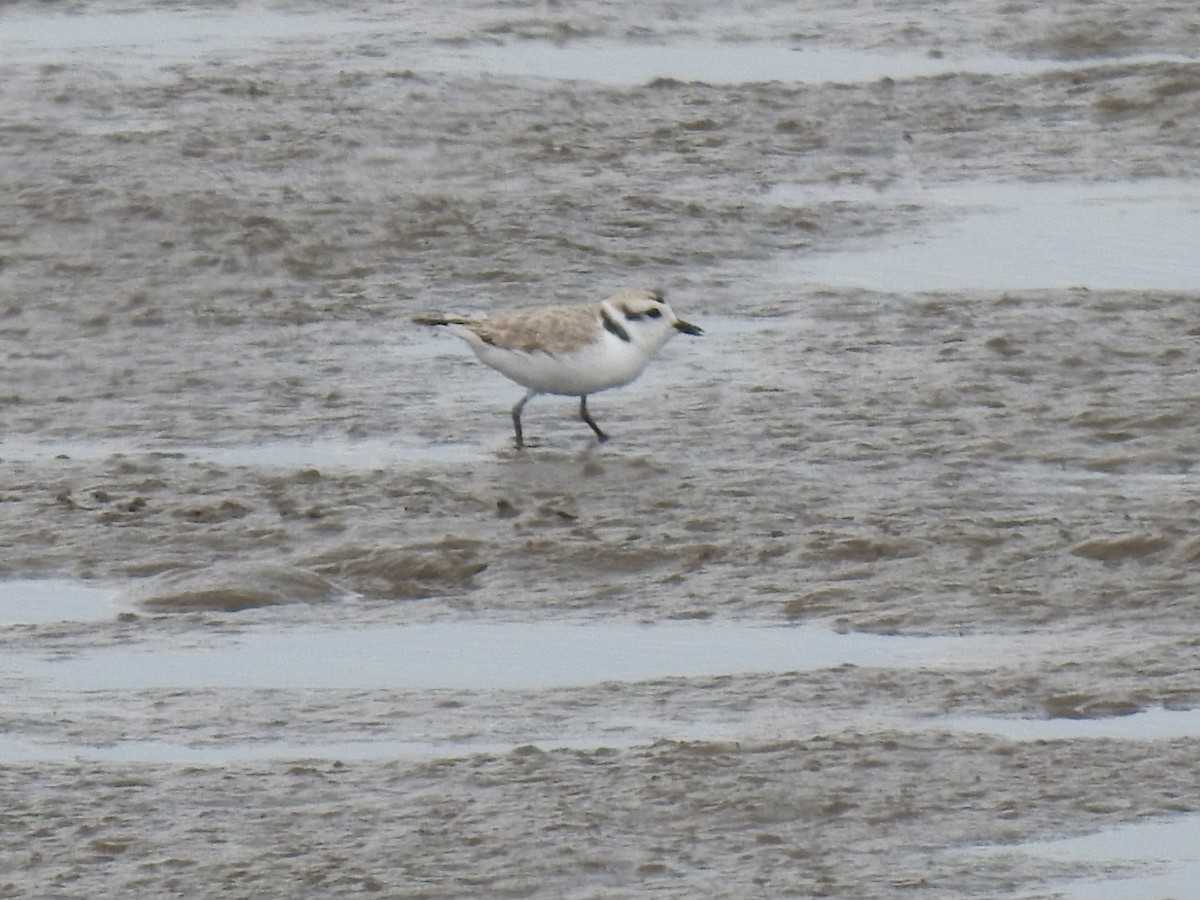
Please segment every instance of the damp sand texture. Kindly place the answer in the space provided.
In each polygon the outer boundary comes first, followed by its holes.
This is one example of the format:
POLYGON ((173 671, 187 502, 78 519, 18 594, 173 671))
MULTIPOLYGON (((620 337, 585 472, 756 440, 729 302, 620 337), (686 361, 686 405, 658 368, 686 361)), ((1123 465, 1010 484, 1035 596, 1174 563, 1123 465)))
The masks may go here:
POLYGON ((105 2, 52 9, 16 2, 0 13, 0 687, 0 896, 759 897, 976 898, 1171 895, 1196 864, 1199 553, 1197 279, 1200 12, 1177 5, 942 4, 928 9, 881 4, 641 5, 635 21, 605 4, 552 5, 123 7, 105 2), (657 285, 707 336, 667 346, 639 381, 591 401, 614 440, 598 447, 569 400, 529 405, 525 425, 543 440, 520 456, 511 449, 512 385, 409 319, 430 309, 485 315, 543 303, 591 302, 638 285, 657 285))

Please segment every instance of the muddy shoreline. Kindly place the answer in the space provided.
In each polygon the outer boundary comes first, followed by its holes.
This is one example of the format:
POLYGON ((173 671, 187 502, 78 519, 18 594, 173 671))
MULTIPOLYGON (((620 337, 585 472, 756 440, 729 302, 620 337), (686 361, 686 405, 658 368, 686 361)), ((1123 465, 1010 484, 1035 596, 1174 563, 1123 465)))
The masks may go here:
MULTIPOLYGON (((1080 259, 1066 287, 1017 282, 1024 260, 1002 257, 984 286, 908 291, 797 277, 813 260, 918 245, 958 220, 935 189, 1034 185, 1114 187, 1114 198, 1078 201, 1083 234, 1089 203, 1121 202, 1121 186, 1158 186, 1141 204, 1195 196, 1200 167, 1200 13, 1174 6, 939 5, 936 11, 855 4, 643 5, 636 23, 609 6, 360 4, 340 9, 235 4, 128 10, 109 2, 45 9, 17 2, 0 8, 0 104, 0 575, 102 587, 115 612, 88 621, 0 619, 0 896, 65 898, 111 893, 202 896, 587 897, 1083 897, 1070 878, 1134 875, 1134 863, 1041 855, 1024 845, 1151 821, 1193 828, 1200 801, 1189 716, 1200 703, 1194 622, 1200 597, 1200 506, 1196 470, 1200 288, 1107 287, 1100 257, 1080 259), (589 627, 827 629, 834 639, 935 637, 993 644, 974 661, 833 662, 771 673, 741 669, 521 688, 313 683, 261 659, 283 687, 215 686, 157 675, 164 660, 192 652, 201 667, 233 651, 315 634, 358 634, 483 624, 589 627), (705 340, 671 344, 639 383, 588 402, 614 439, 597 447, 567 401, 539 397, 525 412, 532 449, 514 452, 507 410, 521 393, 447 340, 407 325, 416 311, 478 312, 597 297, 638 284, 660 286, 705 340), (1141 714, 1178 715, 1184 732, 1048 737, 968 730, 965 719, 1099 724, 1141 714), (713 64, 760 51, 759 73, 806 52, 870 74, 859 79, 696 77, 706 46, 713 64), (143 685, 74 685, 67 676, 124 653, 145 654, 143 685), (661 73, 631 84, 611 74, 615 50, 661 73), (593 79, 567 80, 532 71, 566 58, 593 79)), ((1128 252, 1151 271, 1188 263, 1153 255, 1153 233, 1131 236, 1128 252)))

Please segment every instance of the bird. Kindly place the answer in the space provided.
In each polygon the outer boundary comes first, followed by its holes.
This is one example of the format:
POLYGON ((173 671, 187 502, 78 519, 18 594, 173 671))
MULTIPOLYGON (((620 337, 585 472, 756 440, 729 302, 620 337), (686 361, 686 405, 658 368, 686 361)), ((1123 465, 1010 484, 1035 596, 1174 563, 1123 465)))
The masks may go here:
POLYGON ((702 336, 703 329, 676 316, 659 289, 625 289, 598 304, 552 305, 519 310, 493 317, 421 315, 412 317, 415 324, 446 327, 456 336, 467 343, 479 360, 528 390, 511 410, 517 450, 525 448, 521 415, 526 403, 540 393, 580 397, 579 414, 602 444, 610 439, 588 412, 587 399, 591 394, 628 384, 637 378, 660 349, 676 334, 702 336))

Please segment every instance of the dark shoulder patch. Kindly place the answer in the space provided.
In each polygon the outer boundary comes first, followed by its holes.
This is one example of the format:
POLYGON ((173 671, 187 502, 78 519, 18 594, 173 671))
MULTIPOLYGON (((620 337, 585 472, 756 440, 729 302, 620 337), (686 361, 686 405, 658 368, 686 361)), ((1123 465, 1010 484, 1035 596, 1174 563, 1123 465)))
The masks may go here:
POLYGON ((604 329, 624 342, 630 342, 631 338, 627 330, 615 319, 610 315, 607 309, 602 307, 600 312, 604 329))

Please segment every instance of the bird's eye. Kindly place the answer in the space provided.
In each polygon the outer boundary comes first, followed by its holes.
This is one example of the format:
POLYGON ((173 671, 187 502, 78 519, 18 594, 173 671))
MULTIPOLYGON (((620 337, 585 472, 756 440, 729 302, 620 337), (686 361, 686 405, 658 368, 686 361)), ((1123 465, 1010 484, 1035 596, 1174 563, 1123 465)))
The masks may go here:
POLYGON ((662 311, 656 308, 652 308, 645 313, 645 315, 652 319, 659 319, 662 315, 662 311))
POLYGON ((642 314, 637 313, 630 311, 626 311, 624 315, 627 321, 639 321, 643 317, 642 314))

